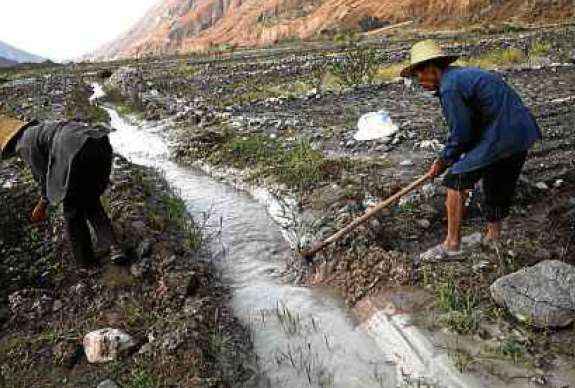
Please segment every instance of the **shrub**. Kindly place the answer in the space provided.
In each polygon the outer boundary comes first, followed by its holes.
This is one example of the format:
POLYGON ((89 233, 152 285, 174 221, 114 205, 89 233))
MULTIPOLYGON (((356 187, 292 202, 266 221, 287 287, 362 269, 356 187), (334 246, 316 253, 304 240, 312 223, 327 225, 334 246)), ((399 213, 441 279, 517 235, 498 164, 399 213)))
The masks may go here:
POLYGON ((356 85, 364 83, 372 83, 377 72, 379 66, 375 49, 361 46, 354 46, 354 47, 346 51, 342 60, 331 65, 331 72, 338 77, 341 82, 346 86, 350 87, 356 85))

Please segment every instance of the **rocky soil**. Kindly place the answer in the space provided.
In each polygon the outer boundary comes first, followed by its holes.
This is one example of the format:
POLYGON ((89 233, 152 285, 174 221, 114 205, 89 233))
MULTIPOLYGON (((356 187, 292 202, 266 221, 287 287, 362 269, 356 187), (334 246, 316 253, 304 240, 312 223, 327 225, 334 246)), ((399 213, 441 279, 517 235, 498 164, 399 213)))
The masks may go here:
MULTIPOLYGON (((305 246, 315 239, 326 237, 376 203, 423 174, 435 157, 447 132, 436 99, 396 76, 410 44, 420 35, 379 42, 368 41, 343 47, 335 45, 237 53, 229 58, 198 57, 140 61, 131 64, 134 70, 122 70, 125 76, 108 82, 108 89, 131 110, 150 120, 167 120, 173 125, 173 156, 183 163, 210 165, 211 170, 232 180, 265 187, 286 203, 287 216, 291 221, 295 245, 305 246), (356 121, 363 113, 385 109, 400 129, 392 138, 362 142, 354 139, 356 121), (341 69, 352 71, 354 61, 364 61, 365 67, 375 66, 374 74, 362 73, 361 82, 349 82, 341 69)), ((562 28, 477 35, 434 34, 451 50, 466 54, 462 63, 484 67, 501 74, 521 95, 543 128, 544 141, 533 149, 520 180, 515 207, 505 227, 505 241, 496 247, 473 244, 460 262, 416 265, 418 254, 439 242, 444 231, 444 190, 438 182, 427 185, 317 257, 310 269, 296 254, 291 268, 310 284, 330 285, 340 290, 351 306, 400 286, 424 290, 431 300, 420 311, 419 326, 472 345, 466 348, 445 340, 455 363, 464 372, 493 375, 501 382, 510 382, 522 375, 542 384, 561 381, 573 384, 571 368, 561 377, 557 370, 572 363, 574 338, 570 327, 560 330, 549 327, 541 329, 510 314, 504 306, 495 305, 488 288, 496 279, 544 260, 555 260, 574 265, 575 189, 573 128, 575 88, 574 28, 562 28)), ((469 203, 465 225, 466 235, 484 228, 478 199, 481 193, 475 191, 469 203)))
MULTIPOLYGON (((27 218, 38 197, 39 191, 28 169, 18 160, 3 161, 0 165, 0 231, 0 387, 46 387, 50 386, 93 387, 101 383, 105 386, 142 387, 171 386, 227 387, 253 383, 257 376, 257 365, 252 355, 250 335, 232 314, 228 304, 229 292, 210 260, 202 231, 187 214, 184 205, 155 171, 135 166, 117 155, 115 160, 111 186, 103 197, 104 204, 113 221, 120 242, 131 260, 126 266, 114 266, 102 257, 102 266, 89 269, 80 268, 74 262, 63 233, 63 221, 60 209, 52 209, 48 222, 32 226, 27 218), (86 334, 101 329, 121 330, 129 339, 117 354, 109 349, 111 361, 100 364, 90 363, 87 358, 94 341, 88 341, 86 334)), ((72 115, 93 121, 103 119, 102 112, 86 103, 90 90, 84 82, 72 83, 69 79, 79 79, 68 74, 64 77, 26 79, 4 85, 2 108, 21 117, 60 118, 72 115), (45 99, 47 110, 36 110, 35 99, 45 99)))
MULTIPOLYGON (((72 77, 54 78, 59 87, 41 86, 50 93, 35 93, 34 82, 44 85, 51 70, 22 75, 0 88, 4 108, 25 117, 50 117, 52 105, 69 117, 99 115, 76 97, 87 93, 84 78, 115 71, 106 85, 109 97, 122 111, 149 120, 164 120, 172 126, 173 156, 182 163, 203 166, 233 182, 265 187, 284 203, 286 223, 292 232, 294 246, 306 247, 315 239, 325 238, 376 203, 422 175, 436 156, 447 133, 436 99, 396 76, 412 42, 427 35, 419 33, 390 39, 323 43, 264 50, 239 51, 227 56, 167 57, 77 66, 72 77), (355 141, 356 121, 364 113, 385 109, 400 128, 390 139, 355 141), (28 87, 19 103, 8 97, 28 87)), ((445 230, 444 190, 438 182, 428 184, 315 258, 311 266, 295 254, 287 269, 304 283, 337 288, 350 306, 360 306, 362 301, 387 297, 400 289, 426 296, 414 314, 414 321, 446 350, 460 371, 485 376, 501 385, 523 382, 552 386, 572 386, 575 380, 573 323, 562 330, 517 317, 505 302, 496 305, 489 288, 498 279, 543 261, 575 264, 575 188, 573 127, 575 92, 575 28, 570 26, 535 30, 478 31, 466 34, 434 33, 450 50, 466 54, 462 62, 496 71, 517 89, 540 123, 545 140, 533 149, 521 177, 515 206, 505 226, 505 241, 496 246, 471 245, 460 262, 417 265, 418 254, 439 242, 445 230)), ((209 352, 224 349, 220 354, 246 354, 242 331, 225 309, 225 287, 221 287, 200 253, 189 254, 181 250, 186 242, 166 230, 165 210, 175 205, 138 181, 151 175, 120 160, 107 203, 122 239, 138 264, 129 268, 106 267, 93 274, 69 273, 68 256, 61 249, 61 220, 53 215, 49 228, 28 226, 25 211, 33 201, 35 187, 16 161, 3 165, 2 195, 19 206, 2 209, 15 224, 1 248, 10 259, 3 274, 9 274, 13 288, 5 292, 3 313, 8 328, 0 343, 9 345, 7 377, 26 369, 26 361, 35 356, 43 366, 54 362, 55 346, 66 339, 77 347, 86 332, 114 325, 135 337, 139 354, 102 367, 90 366, 81 356, 74 364, 81 376, 95 376, 91 381, 111 377, 124 384, 157 376, 167 364, 180 371, 178 362, 188 358, 207 368, 186 370, 186 379, 215 377, 214 385, 227 381, 226 370, 250 378, 249 361, 238 366, 209 352), (172 294, 166 276, 177 263, 201 286, 183 287, 189 277, 178 280, 172 294), (75 307, 75 286, 79 285, 95 303, 75 307), (147 250, 146 239, 153 245, 149 259, 139 253, 147 250), (43 313, 41 321, 24 318, 43 313), (127 306, 131 300, 137 301, 135 309, 127 306), (219 332, 230 340, 217 340, 219 332), (216 337, 204 335, 216 329, 216 337)), ((474 192, 467 209, 464 232, 470 235, 483 229, 478 191, 474 192)), ((77 375, 57 368, 56 379, 77 375)))

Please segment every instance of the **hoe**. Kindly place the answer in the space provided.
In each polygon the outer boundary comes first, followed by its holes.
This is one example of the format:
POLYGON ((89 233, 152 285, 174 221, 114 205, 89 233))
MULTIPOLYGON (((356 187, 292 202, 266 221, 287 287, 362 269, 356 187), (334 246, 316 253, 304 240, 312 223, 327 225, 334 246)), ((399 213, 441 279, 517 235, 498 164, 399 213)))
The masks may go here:
POLYGON ((304 251, 300 251, 299 254, 307 260, 310 261, 316 254, 327 246, 341 239, 356 228, 370 219, 383 209, 386 208, 405 195, 411 192, 433 177, 428 173, 415 181, 408 186, 404 188, 385 200, 376 205, 374 208, 354 220, 346 226, 328 238, 320 242, 317 242, 312 245, 310 249, 304 251))

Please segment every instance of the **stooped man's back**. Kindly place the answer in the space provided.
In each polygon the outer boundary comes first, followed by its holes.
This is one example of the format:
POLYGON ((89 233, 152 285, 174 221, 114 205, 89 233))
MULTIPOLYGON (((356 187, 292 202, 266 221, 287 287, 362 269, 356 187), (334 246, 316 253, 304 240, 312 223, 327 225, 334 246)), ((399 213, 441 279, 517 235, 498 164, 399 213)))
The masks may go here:
POLYGON ((444 156, 454 164, 451 171, 459 172, 476 170, 498 160, 529 149, 534 142, 541 138, 541 132, 533 117, 522 101, 519 95, 500 77, 493 73, 473 67, 448 67, 441 80, 439 95, 444 115, 450 127, 450 140, 446 145, 444 156), (458 160, 462 153, 466 155, 462 160, 458 160))

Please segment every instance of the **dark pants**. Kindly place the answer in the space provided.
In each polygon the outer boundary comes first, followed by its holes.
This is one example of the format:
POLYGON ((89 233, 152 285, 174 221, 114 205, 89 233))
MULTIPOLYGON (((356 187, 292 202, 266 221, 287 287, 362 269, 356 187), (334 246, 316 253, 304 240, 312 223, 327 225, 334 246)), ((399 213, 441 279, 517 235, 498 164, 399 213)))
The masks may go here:
POLYGON ((482 180, 483 196, 483 204, 482 209, 488 222, 498 222, 507 217, 510 209, 515 192, 517 183, 519 177, 527 155, 526 151, 518 154, 499 160, 481 169, 459 174, 454 174, 448 171, 444 178, 443 185, 451 189, 459 191, 473 189, 476 183, 482 180))
POLYGON ((100 197, 104 192, 109 183, 109 179, 111 172, 113 154, 111 146, 107 137, 95 139, 88 139, 82 148, 75 157, 71 167, 67 193, 63 202, 64 214, 68 236, 70 241, 75 259, 81 264, 90 264, 96 261, 92 244, 88 221, 93 228, 100 248, 107 249, 115 242, 114 234, 111 222, 101 204, 100 197))

